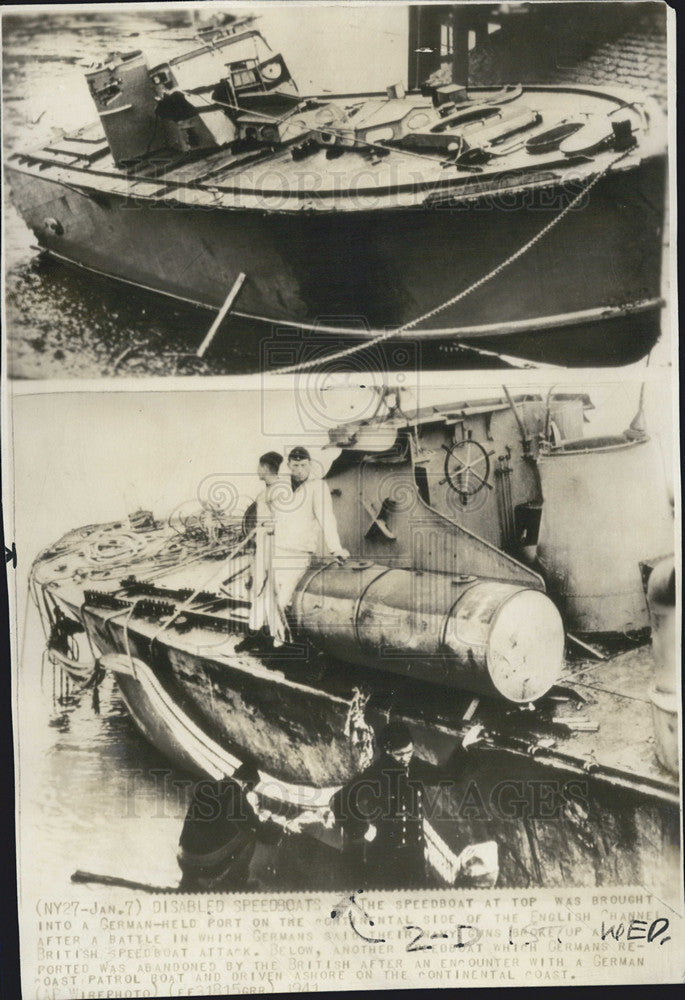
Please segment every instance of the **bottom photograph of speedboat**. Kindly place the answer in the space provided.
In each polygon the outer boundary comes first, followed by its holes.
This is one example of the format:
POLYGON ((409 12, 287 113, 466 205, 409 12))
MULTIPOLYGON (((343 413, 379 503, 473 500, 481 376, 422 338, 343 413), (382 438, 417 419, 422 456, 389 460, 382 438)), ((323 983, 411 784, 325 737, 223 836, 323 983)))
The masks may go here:
MULTIPOLYGON (((132 468, 122 469, 121 518, 74 528, 39 552, 30 571, 29 589, 44 630, 43 691, 51 684, 56 727, 68 725, 69 705, 95 713, 100 696, 123 702, 118 741, 151 746, 188 784, 177 822, 179 882, 165 891, 241 890, 265 886, 277 868, 283 888, 454 886, 524 887, 646 885, 666 891, 680 871, 677 668, 673 498, 664 468, 663 443, 651 427, 644 386, 620 387, 617 411, 617 385, 592 387, 435 391, 437 402, 415 401, 399 388, 377 387, 371 410, 309 429, 296 422, 253 435, 253 459, 230 457, 232 416, 271 408, 268 391, 216 394, 190 436, 174 441, 157 420, 148 463, 167 468, 195 460, 203 481, 195 496, 160 509, 130 505, 132 468), (206 430, 220 440, 236 473, 209 474, 206 430), (218 821, 224 824, 224 844, 212 840, 218 821), (239 831, 226 803, 246 820, 239 831)), ((97 872, 76 871, 75 880, 117 882, 116 850, 97 872)), ((135 497, 157 496, 138 482, 135 497)), ((131 462, 145 460, 140 442, 131 462)))

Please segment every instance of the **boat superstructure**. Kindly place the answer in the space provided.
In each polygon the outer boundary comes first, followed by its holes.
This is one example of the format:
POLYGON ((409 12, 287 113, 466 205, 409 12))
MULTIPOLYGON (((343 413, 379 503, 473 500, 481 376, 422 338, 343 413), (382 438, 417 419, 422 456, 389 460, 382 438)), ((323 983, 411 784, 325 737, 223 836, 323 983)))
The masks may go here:
POLYGON ((419 755, 447 767, 469 726, 484 724, 488 737, 438 790, 429 824, 429 852, 436 879, 453 882, 459 853, 468 842, 494 840, 499 844, 501 884, 514 886, 587 884, 667 884, 678 851, 678 783, 671 752, 655 751, 652 715, 667 726, 668 683, 655 670, 648 638, 649 610, 645 587, 653 572, 661 607, 669 601, 664 562, 673 545, 667 494, 655 484, 650 498, 651 530, 639 533, 643 550, 616 558, 614 588, 606 576, 593 617, 575 583, 595 570, 592 537, 545 532, 569 500, 546 486, 545 464, 571 460, 577 500, 593 502, 596 531, 606 530, 615 516, 615 503, 595 488, 598 456, 608 456, 607 472, 630 486, 649 454, 649 436, 636 425, 615 439, 582 439, 582 421, 592 401, 583 393, 501 395, 406 413, 390 402, 383 416, 334 428, 329 439, 338 452, 321 487, 329 489, 348 561, 316 559, 302 575, 288 611, 293 640, 280 648, 245 649, 241 644, 250 612, 250 520, 208 509, 163 524, 144 511, 125 521, 71 533, 38 557, 31 584, 43 617, 52 661, 81 683, 112 673, 135 722, 153 744, 194 774, 230 774, 246 751, 258 758, 262 777, 260 796, 273 810, 318 814, 317 837, 331 847, 341 847, 327 810, 333 792, 371 761, 377 729, 393 717, 408 723, 419 755), (563 564, 569 587, 559 586, 563 564))
POLYGON ((446 358, 456 341, 546 335, 553 341, 572 336, 586 351, 608 339, 612 358, 640 356, 658 337, 666 154, 664 118, 656 102, 645 94, 613 88, 508 85, 489 88, 444 84, 409 92, 393 83, 382 93, 300 96, 283 57, 269 49, 259 32, 251 28, 214 34, 203 44, 153 67, 141 52, 118 53, 85 75, 100 120, 33 151, 14 151, 5 165, 14 201, 41 246, 57 257, 111 277, 217 310, 241 273, 247 276, 233 310, 235 315, 364 340, 381 330, 435 344, 446 358))

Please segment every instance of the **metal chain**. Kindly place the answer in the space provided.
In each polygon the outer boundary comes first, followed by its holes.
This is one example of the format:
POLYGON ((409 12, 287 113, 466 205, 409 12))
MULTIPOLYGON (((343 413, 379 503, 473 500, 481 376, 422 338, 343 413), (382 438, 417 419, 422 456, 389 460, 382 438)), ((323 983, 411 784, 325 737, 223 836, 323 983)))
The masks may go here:
POLYGON ((612 168, 632 150, 625 150, 612 160, 598 173, 587 184, 569 203, 562 211, 525 244, 485 275, 451 298, 427 312, 399 327, 382 333, 362 343, 333 353, 322 359, 314 359, 279 368, 268 374, 281 375, 305 371, 357 353, 370 348, 410 330, 420 323, 429 319, 458 302, 495 277, 527 252, 550 232, 571 211, 608 172, 612 168))

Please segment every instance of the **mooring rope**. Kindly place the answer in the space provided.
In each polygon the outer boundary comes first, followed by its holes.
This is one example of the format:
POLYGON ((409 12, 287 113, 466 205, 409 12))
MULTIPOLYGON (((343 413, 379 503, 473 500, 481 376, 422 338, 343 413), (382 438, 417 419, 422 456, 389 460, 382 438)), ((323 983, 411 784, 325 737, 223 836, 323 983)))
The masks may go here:
POLYGON ((401 326, 381 333, 361 343, 335 352, 321 359, 312 359, 277 369, 269 374, 280 375, 306 371, 361 352, 400 335, 457 303, 498 275, 515 261, 524 255, 564 219, 582 200, 597 183, 622 159, 632 150, 628 148, 607 163, 563 209, 533 237, 488 273, 451 298, 401 326))

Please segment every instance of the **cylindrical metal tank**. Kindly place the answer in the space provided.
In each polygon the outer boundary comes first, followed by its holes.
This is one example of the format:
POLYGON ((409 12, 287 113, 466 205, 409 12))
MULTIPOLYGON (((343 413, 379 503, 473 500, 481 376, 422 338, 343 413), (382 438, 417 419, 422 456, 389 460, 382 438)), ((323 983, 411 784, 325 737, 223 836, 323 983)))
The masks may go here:
POLYGON ((563 666, 564 632, 561 618, 552 601, 543 593, 522 585, 472 577, 389 568, 366 562, 347 562, 344 566, 328 565, 309 573, 300 584, 292 605, 297 626, 315 645, 338 658, 426 681, 518 702, 534 701, 544 695, 559 677, 563 666))
POLYGON ((652 628, 652 647, 655 667, 654 685, 650 693, 654 729, 656 754, 662 765, 674 774, 678 774, 678 706, 675 620, 675 565, 671 557, 657 563, 650 574, 647 589, 647 598, 652 628))
POLYGON ((112 55, 107 63, 86 74, 86 79, 98 112, 115 164, 134 160, 162 147, 165 143, 164 129, 156 116, 155 89, 150 79, 147 62, 142 52, 136 51, 122 55, 112 55))
POLYGON ((568 629, 586 633, 617 632, 642 629, 650 624, 639 565, 641 561, 673 552, 673 520, 663 470, 655 444, 649 439, 631 440, 624 436, 571 440, 539 456, 538 463, 543 495, 543 506, 537 553, 550 591, 558 598, 568 629))

